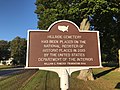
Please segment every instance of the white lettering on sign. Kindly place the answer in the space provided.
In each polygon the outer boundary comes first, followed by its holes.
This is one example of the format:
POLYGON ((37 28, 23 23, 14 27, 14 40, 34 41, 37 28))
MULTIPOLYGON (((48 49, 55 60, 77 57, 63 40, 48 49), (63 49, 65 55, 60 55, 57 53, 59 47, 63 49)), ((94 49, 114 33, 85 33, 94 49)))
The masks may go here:
POLYGON ((46 38, 46 40, 41 40, 40 44, 41 43, 43 44, 42 48, 43 46, 42 53, 43 51, 43 56, 45 57, 41 58, 39 56, 38 61, 46 62, 43 64, 45 65, 86 65, 85 61, 86 63, 86 61, 89 62, 93 62, 94 60, 93 58, 89 57, 86 58, 86 54, 87 50, 85 48, 87 43, 88 42, 81 37, 83 36, 77 35, 48 35, 46 38), (51 63, 52 62, 54 63, 51 63))

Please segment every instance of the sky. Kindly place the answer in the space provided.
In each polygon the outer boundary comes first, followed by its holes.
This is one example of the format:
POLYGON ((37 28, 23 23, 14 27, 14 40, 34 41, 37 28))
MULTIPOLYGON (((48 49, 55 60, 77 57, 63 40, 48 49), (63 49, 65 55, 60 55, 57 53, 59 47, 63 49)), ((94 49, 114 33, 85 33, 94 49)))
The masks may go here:
POLYGON ((18 36, 22 38, 26 38, 27 36, 27 30, 30 29, 35 29, 33 30, 37 29, 37 20, 38 22, 37 16, 34 12, 36 8, 36 5, 34 4, 36 0, 0 0, 0 40, 5 40, 9 41, 13 40, 16 36, 18 36))

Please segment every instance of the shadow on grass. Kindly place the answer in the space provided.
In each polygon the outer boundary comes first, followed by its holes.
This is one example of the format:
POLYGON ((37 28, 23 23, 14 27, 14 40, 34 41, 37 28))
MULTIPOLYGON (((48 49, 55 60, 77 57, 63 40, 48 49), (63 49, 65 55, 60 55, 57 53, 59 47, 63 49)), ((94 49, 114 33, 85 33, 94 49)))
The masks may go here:
POLYGON ((115 89, 120 89, 120 82, 116 84, 118 85, 115 86, 115 89))
POLYGON ((116 67, 114 68, 112 68, 108 70, 101 72, 95 75, 94 74, 95 79, 105 75, 112 71, 116 69, 116 67))

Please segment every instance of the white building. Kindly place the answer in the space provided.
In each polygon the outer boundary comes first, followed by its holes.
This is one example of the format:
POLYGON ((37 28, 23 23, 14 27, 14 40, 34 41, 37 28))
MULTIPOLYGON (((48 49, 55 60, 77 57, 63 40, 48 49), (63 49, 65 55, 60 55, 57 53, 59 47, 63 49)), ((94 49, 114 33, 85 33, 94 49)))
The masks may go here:
POLYGON ((7 60, 2 61, 1 59, 0 64, 0 65, 4 65, 3 62, 7 63, 5 64, 7 65, 11 65, 11 63, 13 59, 14 58, 10 58, 7 60))
POLYGON ((3 65, 2 62, 3 61, 0 61, 0 65, 3 65))

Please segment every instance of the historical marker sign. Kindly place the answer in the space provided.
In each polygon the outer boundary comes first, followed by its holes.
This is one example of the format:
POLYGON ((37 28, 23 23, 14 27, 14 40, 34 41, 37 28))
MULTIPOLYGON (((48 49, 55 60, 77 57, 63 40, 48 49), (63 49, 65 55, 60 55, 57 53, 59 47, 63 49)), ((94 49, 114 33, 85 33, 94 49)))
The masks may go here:
POLYGON ((39 30, 35 31, 31 30, 28 31, 28 41, 27 58, 27 62, 26 67, 65 67, 101 67, 101 57, 100 53, 99 36, 99 32, 97 31, 80 31, 79 29, 73 22, 65 20, 61 20, 52 24, 48 29, 49 30, 39 30))

